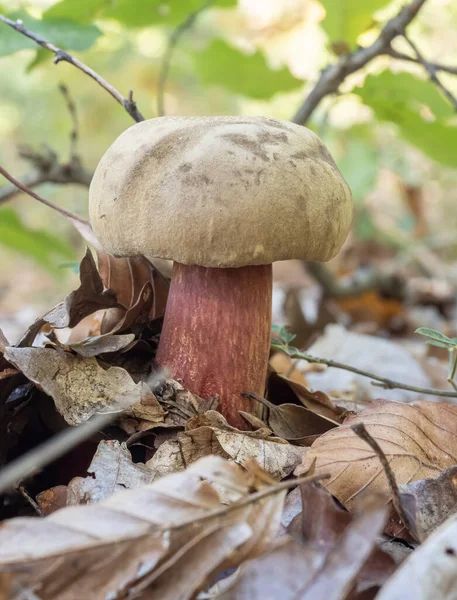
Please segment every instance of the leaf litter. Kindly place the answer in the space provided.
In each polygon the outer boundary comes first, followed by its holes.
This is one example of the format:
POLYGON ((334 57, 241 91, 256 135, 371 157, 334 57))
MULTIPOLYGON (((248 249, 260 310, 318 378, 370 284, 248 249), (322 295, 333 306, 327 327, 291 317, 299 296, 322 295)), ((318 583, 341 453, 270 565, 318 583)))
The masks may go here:
POLYGON ((80 268, 81 287, 33 324, 15 347, 0 335, 0 397, 18 413, 4 422, 11 429, 23 414, 16 445, 5 448, 3 462, 9 462, 24 445, 27 420, 46 411, 42 442, 66 426, 81 426, 99 412, 114 411, 112 421, 90 439, 90 460, 66 469, 67 477, 56 478, 53 464, 26 479, 17 490, 4 495, 12 513, 0 525, 0 564, 5 597, 19 598, 24 591, 41 598, 148 598, 261 598, 328 599, 408 598, 408 579, 415 577, 415 598, 442 600, 456 583, 453 566, 456 508, 457 408, 449 402, 403 402, 377 400, 358 413, 349 410, 345 383, 337 393, 334 379, 322 389, 310 389, 310 381, 319 381, 320 369, 309 368, 304 375, 284 352, 273 353, 265 398, 255 397, 264 414, 242 413, 248 430, 236 430, 217 412, 218 398, 200 398, 172 379, 149 385, 169 281, 144 259, 116 259, 97 249, 98 265, 88 250, 80 268), (399 488, 399 500, 417 543, 412 548, 391 536, 392 508, 388 503, 390 490, 378 456, 350 427, 360 421, 384 451, 399 488), (321 477, 321 483, 297 484, 292 475, 321 477), (27 516, 35 499, 43 518, 27 516), (438 585, 429 570, 439 573, 438 585))

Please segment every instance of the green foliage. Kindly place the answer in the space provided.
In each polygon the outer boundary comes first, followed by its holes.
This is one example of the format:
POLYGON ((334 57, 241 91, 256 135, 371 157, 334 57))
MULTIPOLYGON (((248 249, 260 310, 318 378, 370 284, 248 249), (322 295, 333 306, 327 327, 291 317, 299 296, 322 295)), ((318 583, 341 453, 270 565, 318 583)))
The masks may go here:
POLYGON ((443 119, 453 114, 451 106, 436 88, 429 82, 415 77, 407 73, 399 73, 395 74, 389 71, 385 71, 378 75, 371 75, 366 78, 364 86, 353 90, 365 103, 373 109, 376 116, 380 121, 389 121, 398 125, 402 137, 437 161, 450 166, 457 167, 457 155, 454 148, 456 139, 457 129, 447 124, 443 119))
POLYGON ((322 22, 322 26, 332 43, 344 42, 348 50, 354 47, 358 37, 361 33, 372 25, 373 21, 372 15, 377 10, 388 4, 389 0, 320 0, 326 11, 326 16, 322 22))
MULTIPOLYGON (((62 0, 45 11, 45 18, 67 18, 82 23, 88 23, 98 17, 115 19, 127 27, 141 27, 159 24, 175 26, 184 21, 190 13, 200 9, 204 4, 204 0, 171 0, 167 2, 162 0, 62 0)), ((227 7, 236 6, 236 0, 216 0, 210 6, 227 7)))
POLYGON ((40 230, 30 230, 22 223, 18 215, 12 208, 5 207, 0 209, 0 241, 2 245, 10 249, 18 252, 37 261, 39 264, 55 274, 59 266, 59 262, 63 260, 67 261, 74 258, 74 252, 66 242, 46 231, 40 230))
POLYGON ((373 145, 367 140, 352 135, 345 146, 345 151, 343 156, 338 162, 338 166, 343 176, 350 186, 355 204, 360 204, 375 185, 378 173, 378 154, 373 145))
POLYGON ((196 53, 193 57, 198 75, 204 83, 219 85, 235 93, 252 98, 265 99, 272 97, 275 93, 292 91, 303 85, 303 81, 296 78, 285 68, 278 70, 270 70, 262 53, 258 52, 250 55, 245 54, 221 40, 214 40, 204 51, 196 53))
MULTIPOLYGON (((80 51, 85 50, 92 46, 96 40, 101 35, 101 31, 94 25, 82 25, 70 20, 38 20, 33 18, 27 13, 23 11, 19 11, 7 16, 13 20, 21 19, 25 28, 29 28, 35 33, 52 42, 63 49, 80 51)), ((29 48, 36 49, 38 45, 34 41, 17 32, 12 28, 5 24, 1 23, 0 46, 0 56, 5 56, 21 50, 29 48)))
POLYGON ((443 334, 438 331, 424 327, 419 328, 414 332, 426 337, 431 338, 425 343, 439 347, 448 349, 453 350, 457 348, 457 338, 450 338, 443 334))
POLYGON ((282 346, 283 345, 288 346, 296 337, 296 335, 289 332, 286 327, 273 324, 272 327, 272 332, 279 334, 280 342, 273 340, 272 344, 277 346, 278 344, 282 346))

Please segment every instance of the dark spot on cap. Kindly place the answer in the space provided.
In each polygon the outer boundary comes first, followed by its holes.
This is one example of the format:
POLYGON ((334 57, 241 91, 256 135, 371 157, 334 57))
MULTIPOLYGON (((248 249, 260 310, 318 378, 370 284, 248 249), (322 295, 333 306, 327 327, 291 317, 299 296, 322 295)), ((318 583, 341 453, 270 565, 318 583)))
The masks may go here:
POLYGON ((191 163, 184 163, 179 166, 179 170, 183 172, 187 172, 191 170, 192 168, 192 167, 191 163))

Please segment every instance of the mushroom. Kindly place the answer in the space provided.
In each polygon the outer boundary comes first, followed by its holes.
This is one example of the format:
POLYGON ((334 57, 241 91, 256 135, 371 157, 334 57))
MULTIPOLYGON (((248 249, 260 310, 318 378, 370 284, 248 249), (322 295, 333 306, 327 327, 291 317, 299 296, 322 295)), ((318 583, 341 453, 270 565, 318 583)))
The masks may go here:
POLYGON ((263 395, 267 370, 271 330, 272 262, 289 259, 328 261, 340 250, 350 228, 353 212, 350 190, 326 148, 315 134, 302 126, 267 117, 162 117, 136 124, 121 134, 101 159, 90 186, 90 219, 96 234, 105 248, 117 257, 142 255, 151 260, 157 258, 174 260, 168 301, 156 360, 191 391, 203 397, 219 395, 219 409, 231 425, 243 428, 244 424, 238 410, 252 411, 252 401, 241 396, 243 390, 263 395))

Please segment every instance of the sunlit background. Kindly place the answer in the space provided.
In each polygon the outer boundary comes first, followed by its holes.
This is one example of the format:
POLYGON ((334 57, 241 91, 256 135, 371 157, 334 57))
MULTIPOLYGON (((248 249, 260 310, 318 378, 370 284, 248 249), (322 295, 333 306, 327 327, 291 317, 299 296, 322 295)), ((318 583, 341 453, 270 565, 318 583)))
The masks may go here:
MULTIPOLYGON (((338 96, 325 97, 307 124, 326 142, 352 189, 357 208, 350 247, 378 240, 394 257, 408 262, 416 250, 445 241, 447 256, 457 257, 457 152, 456 119, 451 105, 428 79, 422 66, 382 56, 345 80, 338 96)), ((371 43, 379 33, 379 24, 398 12, 402 2, 318 0, 240 0, 237 6, 228 0, 229 8, 208 8, 180 38, 173 53, 163 98, 166 115, 240 114, 263 115, 291 119, 325 66, 335 62, 343 51, 371 43), (347 4, 347 14, 341 14, 341 4, 347 4)), ((69 158, 72 122, 58 83, 65 83, 75 103, 79 125, 77 151, 85 168, 93 170, 104 151, 121 132, 134 122, 109 94, 87 76, 64 62, 54 66, 52 53, 40 49, 0 23, 0 164, 18 178, 27 177, 33 167, 19 155, 19 146, 28 145, 40 152, 54 150, 62 161, 69 158)), ((130 88, 145 118, 158 115, 158 85, 170 37, 191 3, 175 1, 176 13, 161 5, 162 19, 143 1, 93 2, 73 0, 73 31, 45 28, 41 34, 58 44, 67 44, 69 50, 127 95, 130 88)), ((21 193, 0 207, 0 326, 13 342, 37 315, 57 302, 77 284, 77 265, 84 252, 84 242, 62 216, 21 193)), ((457 66, 457 4, 451 0, 438 0, 426 3, 408 31, 429 61, 457 66)), ((23 2, 8 1, 2 12, 24 20, 36 32, 42 16, 59 17, 59 7, 72 7, 69 0, 60 4, 42 0, 23 2), (55 4, 57 13, 45 13, 55 4), (27 14, 38 21, 27 21, 27 14)), ((36 188, 43 197, 86 217, 88 190, 84 186, 43 184, 36 188)), ((457 77, 444 73, 439 77, 457 95, 457 77)), ((332 267, 341 273, 354 267, 346 253, 346 263, 337 260, 332 267)), ((276 270, 277 280, 294 279, 298 271, 276 270)), ((399 52, 411 52, 401 39, 394 46, 399 52)))

